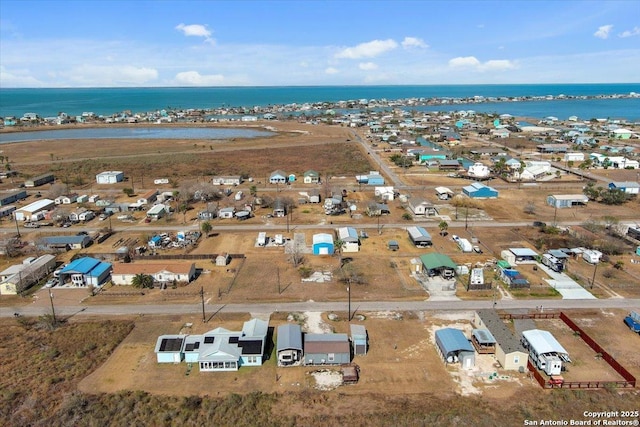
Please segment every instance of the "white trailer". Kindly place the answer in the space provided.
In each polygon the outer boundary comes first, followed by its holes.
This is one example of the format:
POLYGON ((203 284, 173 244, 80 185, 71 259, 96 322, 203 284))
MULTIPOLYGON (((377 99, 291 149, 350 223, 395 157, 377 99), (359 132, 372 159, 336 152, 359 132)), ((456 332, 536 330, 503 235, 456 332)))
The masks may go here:
POLYGON ((552 270, 558 272, 562 272, 564 268, 564 265, 562 261, 550 254, 543 254, 541 260, 542 264, 548 267, 552 270))
POLYGON ((258 235, 257 242, 258 246, 266 246, 267 242, 267 239, 266 232, 259 232, 258 235))
POLYGON ((595 264, 599 263, 602 257, 602 252, 595 250, 590 250, 588 249, 584 251, 583 252, 582 256, 584 260, 588 262, 588 263, 595 264))
POLYGON ((470 241, 464 238, 459 238, 457 241, 458 246, 461 250, 461 251, 465 253, 469 253, 473 251, 473 246, 470 241))

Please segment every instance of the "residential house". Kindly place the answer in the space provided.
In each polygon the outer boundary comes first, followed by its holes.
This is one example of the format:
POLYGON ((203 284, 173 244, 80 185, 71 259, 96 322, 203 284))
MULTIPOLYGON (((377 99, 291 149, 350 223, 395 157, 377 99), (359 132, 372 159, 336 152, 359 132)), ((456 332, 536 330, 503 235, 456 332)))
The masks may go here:
POLYGON ((137 204, 141 206, 144 205, 149 205, 155 202, 159 193, 158 194, 158 190, 150 190, 141 196, 137 199, 137 204))
POLYGON ((22 263, 13 265, 0 272, 0 295, 15 295, 23 290, 27 289, 50 274, 55 269, 56 259, 53 255, 47 254, 36 258, 30 257, 25 259, 22 263))
POLYGON ((78 193, 69 193, 71 194, 64 195, 57 197, 54 201, 56 205, 65 204, 69 204, 76 203, 78 197, 78 193))
POLYGON ((216 207, 211 205, 207 205, 207 207, 203 210, 201 210, 198 214, 198 219, 201 220, 206 221, 214 219, 217 215, 217 211, 216 207))
POLYGON ((277 171, 272 172, 269 177, 269 183, 274 184, 285 184, 287 181, 287 175, 284 171, 280 170, 275 170, 277 171))
POLYGON ((68 236, 44 236, 39 239, 43 248, 68 250, 75 249, 81 249, 89 246, 92 242, 91 236, 85 235, 70 235, 68 236))
POLYGON ((412 213, 416 216, 425 216, 423 217, 438 215, 437 209, 432 203, 423 199, 419 197, 411 197, 408 201, 408 206, 412 213))
POLYGON ((320 182, 320 177, 319 173, 313 170, 309 170, 303 173, 303 183, 308 184, 316 184, 320 182))
POLYGON ((111 272, 112 266, 110 263, 105 262, 89 257, 82 257, 71 262, 60 271, 60 280, 64 283, 66 278, 70 279, 71 283, 78 287, 91 286, 101 286, 109 277, 111 272))
POLYGON ((224 207, 226 208, 221 208, 218 212, 218 218, 223 219, 233 219, 236 211, 234 207, 224 207))
POLYGON ((75 211, 74 211, 69 214, 69 220, 73 222, 85 222, 95 218, 95 214, 93 211, 85 209, 86 208, 81 208, 75 211))
POLYGON ((143 274, 153 277, 154 284, 161 286, 176 283, 183 284, 187 284, 194 280, 196 275, 195 263, 184 261, 174 261, 172 262, 161 262, 163 263, 151 262, 115 263, 112 270, 111 277, 112 282, 116 285, 131 285, 133 279, 136 275, 143 274))
POLYGON ((495 310, 488 309, 476 310, 473 324, 480 329, 485 329, 489 331, 496 341, 495 354, 496 359, 503 369, 508 370, 512 370, 525 372, 527 367, 528 354, 520 342, 499 316, 495 310))
POLYGON ((242 177, 240 176, 217 176, 212 178, 214 179, 212 181, 213 185, 216 185, 235 186, 240 185, 243 181, 242 177))
POLYGON ((5 206, 27 198, 28 196, 26 190, 20 190, 16 191, 13 191, 0 194, 0 206, 5 206))
POLYGON ((37 187, 45 184, 54 182, 55 178, 53 174, 49 173, 44 173, 46 174, 43 174, 27 180, 25 180, 24 184, 26 188, 33 187, 37 187))
POLYGON ((348 334, 314 334, 308 333, 304 335, 304 365, 338 365, 351 363, 351 351, 348 334))
POLYGON ((161 203, 151 207, 147 212, 146 216, 151 219, 153 220, 157 220, 165 216, 168 212, 169 207, 161 203))
POLYGON ((336 229, 336 233, 337 239, 343 242, 341 250, 344 253, 358 252, 360 247, 360 240, 357 232, 355 228, 351 227, 341 227, 336 229))
POLYGON ((254 318, 244 323, 242 331, 231 331, 221 327, 216 328, 202 335, 163 335, 158 338, 155 348, 158 363, 177 363, 184 362, 198 364, 200 372, 237 371, 240 366, 260 366, 265 358, 266 342, 268 330, 268 322, 254 318))
POLYGON ((356 181, 361 184, 364 184, 374 186, 384 186, 385 182, 384 177, 378 172, 373 171, 366 175, 356 175, 356 181))

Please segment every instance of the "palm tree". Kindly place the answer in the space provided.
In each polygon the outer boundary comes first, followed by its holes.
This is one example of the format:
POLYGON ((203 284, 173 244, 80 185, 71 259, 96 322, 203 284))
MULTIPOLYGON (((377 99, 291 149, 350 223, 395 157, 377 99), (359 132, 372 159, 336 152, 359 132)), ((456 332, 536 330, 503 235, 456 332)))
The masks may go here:
POLYGON ((136 288, 152 288, 153 286, 153 277, 149 275, 140 273, 142 274, 137 274, 132 278, 131 285, 136 288))
POLYGON ((442 220, 438 225, 438 226, 440 230, 440 235, 446 235, 446 232, 448 228, 448 223, 444 220, 442 220))
POLYGON ((212 229, 213 228, 210 222, 206 221, 201 224, 201 229, 202 233, 206 235, 208 238, 208 236, 212 229))
POLYGON ((345 243, 342 239, 338 239, 334 241, 334 249, 336 253, 337 251, 339 258, 339 262, 341 268, 342 266, 342 251, 345 245, 345 243))

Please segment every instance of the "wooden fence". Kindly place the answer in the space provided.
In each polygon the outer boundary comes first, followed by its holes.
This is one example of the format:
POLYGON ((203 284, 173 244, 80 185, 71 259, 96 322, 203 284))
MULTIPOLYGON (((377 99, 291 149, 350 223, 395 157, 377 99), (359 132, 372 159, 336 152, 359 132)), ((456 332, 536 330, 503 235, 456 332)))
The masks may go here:
POLYGON ((559 384, 554 384, 550 380, 546 380, 529 359, 527 367, 541 387, 546 388, 590 389, 613 388, 634 388, 636 385, 636 378, 630 373, 601 346, 594 340, 581 328, 574 323, 563 311, 559 313, 536 313, 517 315, 503 314, 500 318, 507 319, 548 318, 560 318, 571 329, 584 340, 586 344, 594 350, 598 356, 600 356, 620 375, 624 378, 624 381, 601 381, 597 380, 589 381, 565 381, 559 384))

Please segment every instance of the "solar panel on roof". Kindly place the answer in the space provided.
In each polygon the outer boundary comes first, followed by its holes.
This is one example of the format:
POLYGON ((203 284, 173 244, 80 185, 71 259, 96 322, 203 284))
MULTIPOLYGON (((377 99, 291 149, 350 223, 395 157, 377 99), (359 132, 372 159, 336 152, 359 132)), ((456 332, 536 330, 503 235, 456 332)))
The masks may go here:
POLYGON ((162 339, 161 344, 159 350, 162 351, 172 352, 179 351, 181 348, 183 340, 182 338, 166 338, 162 339))
POLYGON ((194 349, 199 349, 200 343, 199 341, 198 341, 194 343, 194 349))
POLYGON ((239 339, 239 337, 237 336, 233 336, 229 337, 229 343, 232 344, 237 344, 239 339))
POLYGON ((193 351, 194 349, 194 344, 192 343, 185 345, 185 351, 193 351))
POLYGON ((214 343, 215 337, 213 336, 205 336, 204 339, 204 343, 206 344, 210 344, 214 343))
POLYGON ((238 343, 238 346, 242 348, 242 355, 252 354, 250 355, 260 354, 262 350, 262 340, 247 340, 238 343))

